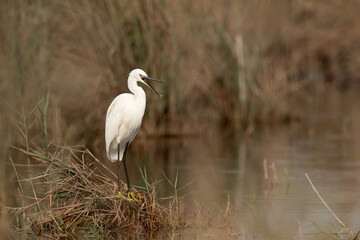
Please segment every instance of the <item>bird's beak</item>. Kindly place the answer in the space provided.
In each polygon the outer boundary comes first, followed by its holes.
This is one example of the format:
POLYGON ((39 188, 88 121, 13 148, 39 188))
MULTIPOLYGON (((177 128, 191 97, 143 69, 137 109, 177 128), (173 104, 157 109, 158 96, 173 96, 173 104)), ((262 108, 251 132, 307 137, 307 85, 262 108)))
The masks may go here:
POLYGON ((161 99, 162 95, 161 95, 150 85, 148 81, 144 81, 146 80, 149 80, 160 83, 167 85, 168 84, 164 82, 157 79, 152 78, 147 76, 143 76, 142 79, 161 99))

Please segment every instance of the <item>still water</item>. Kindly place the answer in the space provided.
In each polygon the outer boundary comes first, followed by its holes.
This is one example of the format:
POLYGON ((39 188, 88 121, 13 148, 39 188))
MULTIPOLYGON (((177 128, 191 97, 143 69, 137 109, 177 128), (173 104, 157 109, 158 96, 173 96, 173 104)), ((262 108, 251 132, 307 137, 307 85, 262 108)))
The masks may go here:
MULTIPOLYGON (((150 140, 134 142, 128 156, 132 181, 137 184, 141 183, 138 167, 146 167, 150 179, 155 180, 164 179, 163 174, 173 181, 178 173, 179 187, 185 186, 179 193, 187 196, 184 199, 186 216, 193 220, 200 217, 195 215, 201 207, 201 226, 171 236, 181 239, 328 239, 342 228, 317 196, 305 176, 306 172, 323 198, 338 217, 356 233, 360 228, 360 110, 358 102, 354 101, 350 104, 333 106, 317 103, 322 110, 315 114, 309 114, 301 121, 289 125, 262 129, 244 137, 240 134, 225 137, 220 134, 210 134, 194 138, 150 140), (265 158, 269 181, 264 181, 264 160, 265 158), (230 206, 228 214, 225 214, 228 205, 230 206)), ((164 181, 158 189, 161 196, 171 195, 174 191, 164 181)))

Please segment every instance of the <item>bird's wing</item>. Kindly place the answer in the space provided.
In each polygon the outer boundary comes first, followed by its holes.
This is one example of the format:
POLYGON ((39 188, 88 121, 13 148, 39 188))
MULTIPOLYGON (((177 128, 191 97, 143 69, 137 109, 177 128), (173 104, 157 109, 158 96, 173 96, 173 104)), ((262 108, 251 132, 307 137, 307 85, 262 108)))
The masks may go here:
POLYGON ((122 101, 121 100, 120 96, 117 96, 110 105, 107 111, 106 117, 105 130, 106 151, 109 159, 110 161, 110 145, 113 140, 115 140, 118 134, 119 125, 121 124, 123 116, 117 111, 115 110, 121 108, 122 101))

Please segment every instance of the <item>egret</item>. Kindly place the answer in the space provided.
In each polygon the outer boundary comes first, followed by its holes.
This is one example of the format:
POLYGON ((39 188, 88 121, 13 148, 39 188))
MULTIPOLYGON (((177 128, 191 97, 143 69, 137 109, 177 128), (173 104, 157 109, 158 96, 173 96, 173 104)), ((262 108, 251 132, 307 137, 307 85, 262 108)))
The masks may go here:
POLYGON ((124 93, 117 96, 110 105, 107 111, 105 127, 105 136, 107 157, 112 162, 117 162, 118 192, 118 197, 123 197, 120 190, 120 162, 123 162, 127 183, 127 189, 128 197, 132 196, 133 200, 135 198, 132 192, 126 165, 126 155, 129 145, 135 137, 141 125, 146 105, 146 95, 144 90, 136 83, 140 82, 151 88, 159 97, 163 97, 149 84, 148 80, 164 84, 166 83, 150 77, 141 69, 135 69, 130 72, 127 82, 130 93, 124 93))

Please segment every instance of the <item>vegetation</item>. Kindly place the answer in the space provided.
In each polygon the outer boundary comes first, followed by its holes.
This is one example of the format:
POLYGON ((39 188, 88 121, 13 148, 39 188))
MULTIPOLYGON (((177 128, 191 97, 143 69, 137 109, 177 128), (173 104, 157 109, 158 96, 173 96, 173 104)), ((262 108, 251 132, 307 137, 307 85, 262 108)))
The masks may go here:
MULTIPOLYGON (((63 236, 112 237, 116 238, 119 234, 131 236, 150 233, 154 234, 161 229, 176 229, 183 225, 182 210, 176 197, 170 198, 168 207, 161 206, 157 197, 155 184, 150 184, 146 181, 146 190, 134 190, 135 200, 124 199, 116 196, 117 190, 117 183, 109 179, 108 175, 113 175, 112 171, 106 168, 90 151, 83 147, 58 147, 52 152, 47 152, 42 149, 36 149, 28 151, 21 150, 33 159, 32 169, 37 173, 31 179, 22 179, 20 175, 17 175, 21 191, 24 183, 34 183, 36 195, 27 196, 22 192, 23 198, 31 200, 28 205, 9 209, 19 217, 24 213, 28 221, 22 218, 16 227, 40 235, 52 237, 63 236)), ((21 166, 13 166, 17 168, 16 172, 21 172, 21 166)), ((124 196, 127 189, 122 189, 124 196)))

